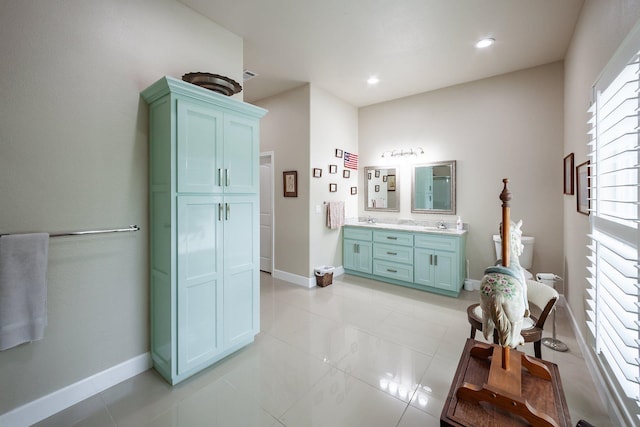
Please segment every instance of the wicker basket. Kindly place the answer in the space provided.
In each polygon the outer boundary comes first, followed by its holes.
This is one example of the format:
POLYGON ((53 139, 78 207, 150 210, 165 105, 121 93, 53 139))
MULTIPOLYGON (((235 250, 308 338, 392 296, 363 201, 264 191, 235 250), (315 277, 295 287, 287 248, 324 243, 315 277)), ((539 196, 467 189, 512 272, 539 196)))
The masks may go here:
POLYGON ((333 274, 333 272, 329 272, 331 273, 327 273, 320 275, 316 274, 316 282, 317 286, 321 287, 325 287, 332 284, 333 274))

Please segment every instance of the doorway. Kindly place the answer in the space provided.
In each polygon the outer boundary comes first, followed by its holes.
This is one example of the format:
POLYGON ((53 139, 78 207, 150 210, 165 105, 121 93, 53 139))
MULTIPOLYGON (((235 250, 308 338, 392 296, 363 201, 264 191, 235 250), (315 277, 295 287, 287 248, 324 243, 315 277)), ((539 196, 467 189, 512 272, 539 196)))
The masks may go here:
POLYGON ((273 257, 273 244, 274 240, 273 235, 274 230, 273 223, 274 198, 273 187, 274 178, 273 169, 273 152, 260 153, 260 270, 265 272, 272 273, 274 264, 273 257))

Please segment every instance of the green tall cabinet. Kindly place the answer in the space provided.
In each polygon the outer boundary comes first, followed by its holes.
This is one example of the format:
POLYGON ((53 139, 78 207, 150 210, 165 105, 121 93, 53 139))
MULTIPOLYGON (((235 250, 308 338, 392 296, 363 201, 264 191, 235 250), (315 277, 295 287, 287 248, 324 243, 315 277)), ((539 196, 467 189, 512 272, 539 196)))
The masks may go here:
POLYGON ((149 105, 150 153, 150 279, 151 353, 154 367, 171 385, 179 382, 252 342, 259 329, 259 121, 266 110, 213 92, 171 77, 164 77, 142 92, 142 97, 149 105))

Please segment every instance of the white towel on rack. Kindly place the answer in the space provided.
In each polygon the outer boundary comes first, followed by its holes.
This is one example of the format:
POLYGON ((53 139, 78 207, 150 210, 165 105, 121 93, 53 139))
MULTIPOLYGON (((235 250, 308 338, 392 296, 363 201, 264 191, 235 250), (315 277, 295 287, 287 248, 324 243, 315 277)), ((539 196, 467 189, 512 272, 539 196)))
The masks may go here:
POLYGON ((344 205, 344 201, 332 201, 327 203, 327 220, 326 224, 328 228, 332 229, 336 229, 344 225, 345 218, 344 205))
POLYGON ((47 321, 46 308, 46 279, 49 235, 45 233, 35 233, 33 234, 24 234, 8 235, 0 237, 0 351, 8 349, 23 343, 42 339, 47 321))

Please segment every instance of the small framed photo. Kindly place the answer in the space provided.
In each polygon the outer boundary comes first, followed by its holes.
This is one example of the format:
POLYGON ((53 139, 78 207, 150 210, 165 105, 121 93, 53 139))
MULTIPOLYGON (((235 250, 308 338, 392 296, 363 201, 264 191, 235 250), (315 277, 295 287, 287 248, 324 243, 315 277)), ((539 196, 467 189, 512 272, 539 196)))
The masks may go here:
POLYGON ((353 186, 355 187, 351 187, 350 190, 351 195, 357 195, 357 187, 353 186))
POLYGON ((336 174, 337 172, 337 165, 332 165, 334 164, 330 165, 329 166, 329 173, 332 174, 336 174))
POLYGON ((335 149, 335 157, 340 158, 344 157, 343 156, 343 150, 339 149, 335 149))
POLYGON ((350 171, 348 169, 344 169, 346 170, 343 170, 343 178, 350 178, 350 171))
POLYGON ((380 185, 375 185, 374 191, 377 192, 381 191, 380 190, 380 185))
POLYGON ((387 190, 390 191, 396 191, 396 175, 388 175, 387 178, 387 190))
POLYGON ((320 178, 322 175, 322 169, 320 168, 313 168, 313 177, 316 178, 320 178))
POLYGON ((564 177, 563 181, 564 185, 564 191, 563 189, 565 195, 574 195, 574 181, 573 177, 574 165, 574 153, 571 153, 564 158, 564 177))
POLYGON ((589 202, 590 194, 589 185, 590 187, 589 167, 590 161, 582 163, 576 167, 576 177, 577 199, 577 211, 585 215, 589 215, 590 201, 589 202))
POLYGON ((380 177, 380 170, 375 170, 375 177, 378 178, 380 177))
POLYGON ((337 184, 333 183, 330 183, 329 186, 329 191, 332 192, 337 192, 337 184))
POLYGON ((283 171, 283 175, 284 197, 297 197, 297 171, 283 171))
POLYGON ((371 172, 368 172, 368 180, 371 180, 372 179, 372 175, 371 172))

